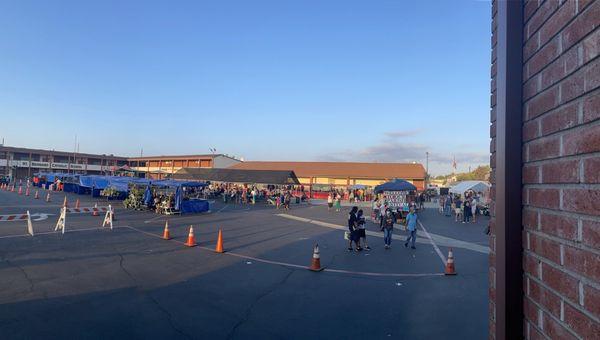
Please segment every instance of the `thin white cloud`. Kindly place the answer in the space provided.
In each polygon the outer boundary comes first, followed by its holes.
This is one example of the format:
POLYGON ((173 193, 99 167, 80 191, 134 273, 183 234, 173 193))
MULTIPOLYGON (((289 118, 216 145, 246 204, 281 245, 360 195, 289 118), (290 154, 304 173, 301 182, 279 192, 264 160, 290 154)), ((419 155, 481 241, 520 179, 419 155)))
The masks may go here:
POLYGON ((426 152, 429 152, 429 160, 430 172, 433 174, 449 173, 452 168, 452 163, 455 158, 459 168, 485 164, 489 164, 489 153, 483 152, 464 152, 450 153, 434 150, 430 147, 422 144, 399 142, 399 141, 387 139, 375 145, 369 146, 355 151, 349 150, 340 151, 333 153, 323 154, 316 158, 321 161, 351 161, 374 162, 393 162, 406 163, 417 162, 425 165, 426 157, 426 152))
POLYGON ((423 131, 422 129, 414 129, 412 130, 403 130, 386 132, 385 135, 390 138, 399 138, 415 136, 423 131))

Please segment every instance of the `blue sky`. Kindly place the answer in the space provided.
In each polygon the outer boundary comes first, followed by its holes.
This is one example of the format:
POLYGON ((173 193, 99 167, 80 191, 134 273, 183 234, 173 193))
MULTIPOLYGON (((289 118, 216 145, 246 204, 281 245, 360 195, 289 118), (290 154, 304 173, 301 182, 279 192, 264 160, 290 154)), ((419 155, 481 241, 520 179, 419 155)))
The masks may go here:
POLYGON ((207 153, 209 148, 250 160, 297 160, 412 161, 423 162, 429 150, 431 173, 449 172, 454 155, 460 169, 488 163, 489 136, 490 3, 481 1, 290 1, 12 1, 0 0, 0 134, 6 145, 71 150, 77 133, 81 152, 139 155, 142 147, 145 155, 207 153))

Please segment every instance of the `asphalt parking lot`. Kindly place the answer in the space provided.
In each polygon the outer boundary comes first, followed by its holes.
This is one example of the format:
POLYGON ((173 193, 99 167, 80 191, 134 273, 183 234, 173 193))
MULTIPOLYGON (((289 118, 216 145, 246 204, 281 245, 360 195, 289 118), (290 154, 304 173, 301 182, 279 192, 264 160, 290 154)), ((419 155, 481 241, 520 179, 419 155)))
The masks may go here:
MULTIPOLYGON (((391 250, 384 250, 382 235, 374 224, 368 224, 370 252, 347 252, 343 233, 347 210, 329 213, 326 207, 306 204, 293 206, 288 213, 260 204, 253 206, 224 205, 216 200, 209 214, 167 217, 147 212, 126 211, 118 204, 113 230, 101 228, 102 218, 80 213, 68 214, 65 235, 53 231, 64 194, 56 192, 51 203, 0 190, 0 215, 23 213, 28 209, 35 217, 33 223, 35 236, 27 236, 25 221, 0 222, 0 334, 9 339, 42 338, 46 339, 126 337, 140 339, 162 338, 269 339, 349 339, 358 338, 381 339, 485 339, 488 331, 487 312, 487 237, 483 232, 486 219, 476 224, 455 223, 432 208, 420 213, 420 219, 430 238, 420 228, 417 249, 404 248, 402 240, 394 239, 391 250), (444 262, 449 247, 453 247, 458 276, 443 276, 444 262), (318 273, 307 270, 315 243, 320 246, 321 264, 327 269, 318 273), (190 248, 183 246, 190 225, 194 226, 198 247, 190 248), (219 229, 223 230, 225 255, 213 252, 219 229), (167 218, 173 240, 160 239, 167 218)), ((69 194, 71 205, 79 197, 82 206, 92 206, 97 200, 69 194)), ((396 237, 401 238, 406 234, 396 229, 396 237)))

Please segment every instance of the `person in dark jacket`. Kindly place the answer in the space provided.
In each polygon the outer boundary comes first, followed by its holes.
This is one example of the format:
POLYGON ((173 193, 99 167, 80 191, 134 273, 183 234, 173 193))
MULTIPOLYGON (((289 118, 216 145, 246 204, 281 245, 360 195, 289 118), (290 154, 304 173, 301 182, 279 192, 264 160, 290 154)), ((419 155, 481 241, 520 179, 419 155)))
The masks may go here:
POLYGON ((359 242, 360 238, 357 230, 358 222, 357 214, 358 210, 358 207, 354 206, 351 210, 349 214, 348 222, 348 226, 350 234, 349 240, 348 251, 353 251, 352 242, 354 242, 356 246, 356 251, 362 251, 359 242))
POLYGON ((382 224, 381 229, 384 233, 384 248, 387 249, 391 248, 391 244, 393 228, 395 218, 393 214, 390 209, 387 209, 384 216, 382 218, 382 224))

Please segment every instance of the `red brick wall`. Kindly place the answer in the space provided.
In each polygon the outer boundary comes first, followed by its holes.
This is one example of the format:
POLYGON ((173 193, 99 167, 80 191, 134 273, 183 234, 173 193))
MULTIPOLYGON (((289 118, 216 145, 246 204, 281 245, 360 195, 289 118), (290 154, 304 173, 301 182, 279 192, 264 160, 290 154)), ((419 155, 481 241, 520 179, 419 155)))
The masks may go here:
MULTIPOLYGON (((600 46, 600 0, 551 0, 539 1, 524 1, 523 55, 523 246, 525 338, 542 338, 563 339, 578 338, 591 339, 600 337, 600 79, 600 61, 598 57, 600 46)), ((495 65, 492 59, 492 100, 491 163, 494 168, 495 135, 494 126, 495 116, 494 87, 495 65)), ((494 328, 494 268, 491 262, 490 275, 490 328, 494 328)), ((490 243, 494 251, 494 236, 492 232, 490 243)), ((491 228, 493 233, 494 221, 492 217, 491 228)))

